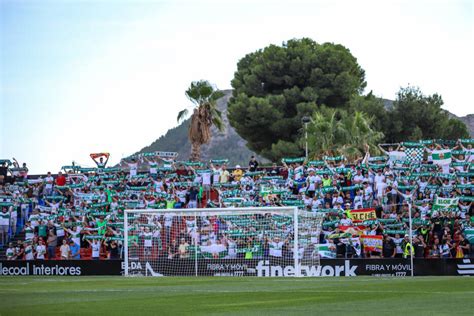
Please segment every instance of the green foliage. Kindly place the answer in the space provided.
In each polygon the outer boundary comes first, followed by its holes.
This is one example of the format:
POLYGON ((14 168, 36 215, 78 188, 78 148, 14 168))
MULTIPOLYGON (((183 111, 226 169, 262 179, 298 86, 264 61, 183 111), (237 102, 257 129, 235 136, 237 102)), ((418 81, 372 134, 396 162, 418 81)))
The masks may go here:
MULTIPOLYGON (((218 99, 224 96, 223 92, 215 89, 209 82, 204 80, 192 82, 189 88, 185 92, 188 99, 197 107, 204 105, 209 105, 211 113, 212 119, 213 124, 220 130, 222 130, 223 126, 221 119, 221 112, 216 109, 215 104, 218 99)), ((189 111, 188 109, 184 109, 179 112, 177 118, 178 122, 184 120, 189 111)))
POLYGON ((347 48, 340 45, 329 43, 319 44, 308 38, 290 40, 281 46, 271 45, 247 55, 238 62, 237 70, 232 81, 233 95, 229 103, 229 122, 247 142, 250 149, 274 161, 286 156, 300 156, 304 153, 301 139, 303 130, 302 116, 312 116, 322 106, 347 110, 347 114, 365 113, 364 118, 369 120, 371 130, 386 135, 379 141, 390 142, 435 138, 454 139, 468 136, 467 128, 461 121, 449 117, 448 113, 442 109, 443 101, 439 95, 424 96, 419 89, 410 87, 401 89, 393 106, 388 108, 385 100, 375 97, 372 93, 361 95, 366 84, 363 71, 347 48))
POLYGON ((386 127, 389 125, 390 119, 389 111, 388 110, 382 99, 375 96, 371 92, 366 95, 354 95, 349 104, 349 110, 353 112, 357 111, 366 113, 369 118, 371 118, 371 125, 375 130, 383 132, 385 135, 386 131, 386 127))
POLYGON ((362 157, 365 153, 367 144, 373 154, 378 154, 377 144, 383 139, 383 134, 375 130, 371 125, 372 120, 365 113, 357 111, 352 113, 341 109, 334 109, 322 107, 321 110, 315 113, 312 118, 312 122, 308 124, 308 141, 310 153, 312 158, 319 158, 324 155, 343 155, 351 159, 362 157))
POLYGON ((364 72, 358 64, 356 58, 343 46, 330 43, 319 44, 308 38, 290 40, 281 46, 272 45, 247 55, 237 63, 237 70, 232 81, 234 92, 229 104, 229 119, 231 124, 244 139, 248 141, 249 148, 270 159, 277 160, 284 156, 300 156, 303 152, 300 142, 302 127, 301 119, 304 115, 311 115, 317 110, 319 105, 325 105, 329 107, 347 107, 350 99, 354 94, 361 93, 365 85, 364 72))
POLYGON ((199 80, 201 81, 196 81, 192 82, 190 86, 185 93, 189 100, 198 106, 207 103, 214 103, 220 98, 224 95, 222 91, 216 90, 208 81, 204 80, 199 80))
POLYGON ((441 134, 445 135, 439 138, 448 139, 452 139, 469 138, 470 136, 469 132, 465 123, 462 121, 458 119, 452 118, 447 119, 449 120, 444 120, 441 129, 444 132, 441 134))
MULTIPOLYGON (((232 81, 233 95, 228 105, 229 121, 238 134, 230 127, 228 137, 209 143, 211 136, 210 128, 213 124, 218 130, 224 129, 227 122, 221 112, 226 110, 222 100, 220 111, 214 104, 224 94, 204 80, 191 83, 186 95, 194 104, 193 116, 197 113, 200 120, 185 120, 183 124, 167 133, 141 152, 161 150, 179 152, 182 159, 190 155, 192 146, 196 157, 201 149, 203 160, 219 157, 230 158, 230 164, 247 164, 250 155, 258 154, 277 162, 283 157, 298 157, 304 155, 304 145, 302 116, 311 116, 316 123, 309 124, 312 130, 310 149, 313 156, 325 153, 344 154, 349 157, 362 155, 366 141, 372 148, 371 153, 377 152, 373 147, 377 139, 381 142, 396 142, 423 139, 455 139, 469 137, 466 125, 442 109, 443 101, 439 95, 426 96, 417 88, 409 87, 400 89, 395 102, 378 98, 372 94, 361 95, 365 85, 364 72, 346 47, 330 43, 319 44, 308 38, 290 40, 280 46, 272 45, 247 55, 238 62, 238 68, 232 81), (202 113, 196 112, 204 104, 202 113), (246 147, 240 136, 248 142, 246 147), (320 140, 317 135, 325 135, 320 140)), ((178 121, 182 121, 189 114, 187 109, 178 113, 178 121)))
POLYGON ((388 113, 390 118, 389 123, 384 131, 386 135, 386 141, 393 142, 397 142, 410 140, 442 138, 443 139, 455 139, 468 137, 468 132, 465 124, 458 120, 451 118, 446 111, 442 109, 443 101, 440 95, 436 94, 424 96, 419 88, 412 87, 400 88, 393 109, 388 113))

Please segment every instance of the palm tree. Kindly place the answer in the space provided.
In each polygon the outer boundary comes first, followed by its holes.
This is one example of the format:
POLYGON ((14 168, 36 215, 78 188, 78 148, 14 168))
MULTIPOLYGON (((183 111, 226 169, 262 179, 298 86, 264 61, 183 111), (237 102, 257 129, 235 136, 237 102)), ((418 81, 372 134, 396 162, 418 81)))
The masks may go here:
POLYGON ((335 110, 323 107, 320 111, 314 113, 312 120, 308 127, 309 139, 309 144, 312 149, 311 152, 317 156, 330 155, 336 155, 340 144, 346 139, 346 131, 340 119, 339 113, 335 110))
POLYGON ((343 122, 348 138, 345 145, 341 147, 341 151, 345 156, 353 159, 365 155, 366 146, 369 146, 370 152, 375 154, 379 152, 377 145, 383 138, 383 133, 376 131, 371 127, 372 119, 362 112, 355 111, 352 114, 348 113, 343 117, 343 122))
POLYGON ((354 159, 364 155, 367 144, 370 148, 372 153, 377 152, 377 143, 383 138, 383 134, 374 130, 371 126, 372 120, 364 113, 360 112, 348 113, 347 111, 322 107, 319 111, 314 113, 312 120, 308 127, 309 141, 311 152, 314 156, 319 157, 326 155, 343 155, 350 159, 354 159))
MULTIPOLYGON (((222 114, 217 108, 216 101, 224 95, 224 94, 213 87, 207 80, 193 81, 185 93, 187 97, 193 104, 193 112, 191 116, 191 121, 188 132, 188 136, 192 146, 190 160, 193 161, 197 161, 200 159, 201 151, 201 146, 208 143, 211 138, 211 129, 212 125, 216 126, 219 131, 223 131, 224 127, 222 119, 222 114)), ((189 113, 188 109, 184 109, 178 113, 177 121, 181 121, 189 113)))

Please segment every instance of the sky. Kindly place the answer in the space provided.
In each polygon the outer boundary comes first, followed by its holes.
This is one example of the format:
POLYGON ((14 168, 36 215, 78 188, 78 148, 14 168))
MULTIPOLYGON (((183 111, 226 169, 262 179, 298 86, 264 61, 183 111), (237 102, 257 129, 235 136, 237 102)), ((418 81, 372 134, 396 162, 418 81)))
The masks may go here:
POLYGON ((207 79, 221 89, 229 89, 238 60, 247 54, 271 44, 279 45, 292 38, 309 37, 320 43, 327 42, 338 43, 348 47, 366 73, 366 93, 372 90, 378 96, 393 99, 400 88, 408 85, 417 86, 426 94, 438 93, 442 95, 446 109, 459 116, 474 113, 472 102, 472 81, 474 48, 474 0, 429 0, 343 1, 339 0, 287 1, 214 0, 202 1, 42 0, 0 0, 0 159, 16 157, 21 163, 26 161, 31 173, 55 172, 74 161, 84 166, 93 166, 89 153, 110 152, 110 162, 114 163, 150 144, 169 129, 177 125, 176 116, 180 110, 190 105, 184 94, 191 81, 207 79))

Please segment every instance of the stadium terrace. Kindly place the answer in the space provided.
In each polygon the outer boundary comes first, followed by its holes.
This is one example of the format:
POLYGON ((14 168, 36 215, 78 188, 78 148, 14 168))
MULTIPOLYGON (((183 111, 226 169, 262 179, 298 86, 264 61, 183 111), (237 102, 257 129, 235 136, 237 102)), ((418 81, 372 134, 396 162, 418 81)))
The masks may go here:
MULTIPOLYGON (((0 238, 3 260, 63 260, 78 259, 109 260, 122 259, 124 251, 124 209, 164 211, 130 215, 127 223, 129 255, 134 258, 156 260, 209 259, 256 259, 258 274, 273 274, 275 268, 264 265, 270 259, 291 260, 300 249, 294 249, 292 231, 294 222, 284 215, 268 212, 235 214, 231 216, 221 213, 204 213, 194 216, 179 211, 189 208, 225 208, 296 207, 307 214, 320 214, 321 223, 306 231, 300 242, 309 245, 318 258, 371 258, 468 258, 473 256, 474 224, 472 214, 474 175, 472 139, 452 142, 436 141, 409 142, 379 146, 385 155, 373 157, 368 151, 364 157, 350 162, 343 156, 325 156, 317 160, 294 157, 282 159, 281 163, 263 167, 253 156, 247 166, 227 166, 227 159, 216 159, 208 162, 178 161, 176 153, 159 152, 136 155, 122 160, 118 166, 107 167, 108 153, 90 154, 97 167, 63 166, 55 176, 49 172, 43 176, 29 176, 27 165, 6 159, 0 160, 0 238), (408 240, 411 209, 413 244, 408 240)), ((276 269, 293 273, 292 269, 281 266, 276 269)), ((208 267, 220 267, 223 263, 211 262, 208 267)))

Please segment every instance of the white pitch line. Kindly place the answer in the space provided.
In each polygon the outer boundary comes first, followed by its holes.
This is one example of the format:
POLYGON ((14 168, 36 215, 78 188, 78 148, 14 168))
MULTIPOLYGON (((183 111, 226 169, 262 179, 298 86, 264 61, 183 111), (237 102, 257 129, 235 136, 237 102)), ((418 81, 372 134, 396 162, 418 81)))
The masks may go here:
MULTIPOLYGON (((295 293, 381 293, 404 294, 474 294, 474 291, 464 291, 460 292, 448 291, 408 291, 378 290, 332 290, 316 289, 314 290, 295 290, 295 293)), ((285 291, 287 289, 282 289, 281 291, 259 290, 216 290, 194 289, 172 289, 166 288, 164 292, 172 292, 181 293, 185 296, 186 292, 201 293, 213 293, 217 294, 222 293, 277 293, 285 291)), ((128 292, 126 293, 135 292, 139 293, 142 292, 154 292, 164 294, 155 288, 151 288, 149 289, 94 289, 72 290, 59 290, 56 292, 67 293, 83 293, 114 292, 128 292)), ((48 290, 41 290, 39 291, 28 291, 29 294, 42 294, 55 293, 54 291, 48 290)), ((23 290, 17 289, 0 289, 0 293, 7 293, 13 291, 18 292, 23 290)))

